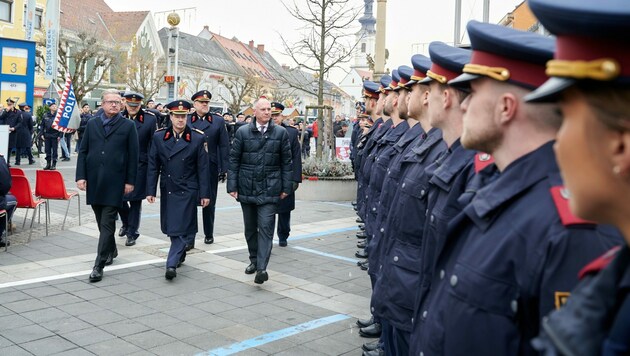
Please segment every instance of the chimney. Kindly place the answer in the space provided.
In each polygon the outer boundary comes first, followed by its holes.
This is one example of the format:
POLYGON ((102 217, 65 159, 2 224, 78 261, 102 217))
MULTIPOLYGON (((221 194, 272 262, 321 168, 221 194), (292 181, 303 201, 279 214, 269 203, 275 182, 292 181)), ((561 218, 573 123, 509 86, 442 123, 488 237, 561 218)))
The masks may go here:
POLYGON ((249 46, 252 50, 254 47, 254 42, 255 41, 251 40, 249 42, 249 46))
POLYGON ((209 30, 209 26, 208 25, 204 25, 204 30, 210 31, 209 30))
POLYGON ((257 47, 257 49, 260 54, 264 54, 265 53, 264 44, 258 44, 257 47))

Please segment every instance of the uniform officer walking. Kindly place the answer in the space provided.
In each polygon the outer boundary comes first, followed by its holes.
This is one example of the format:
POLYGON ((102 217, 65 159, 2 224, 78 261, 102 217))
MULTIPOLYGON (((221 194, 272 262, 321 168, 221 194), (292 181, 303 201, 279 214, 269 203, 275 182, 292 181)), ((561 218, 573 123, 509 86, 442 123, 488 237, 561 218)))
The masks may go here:
POLYGON ((461 142, 464 147, 490 153, 496 161, 477 174, 460 200, 466 206, 451 221, 434 269, 427 295, 416 306, 409 354, 442 355, 537 355, 529 342, 538 332, 540 319, 552 309, 561 305, 577 281, 578 271, 589 261, 621 241, 617 233, 604 231, 603 227, 577 219, 568 212, 568 200, 553 153, 554 140, 561 122, 556 105, 530 105, 523 100, 525 96, 546 80, 544 64, 553 57, 553 39, 500 26, 472 21, 467 27, 473 50, 471 62, 464 67, 462 76, 451 81, 449 85, 470 85, 470 94, 461 105, 464 112, 461 142))
POLYGON ((289 136, 289 141, 291 145, 292 161, 292 172, 293 192, 283 199, 278 204, 278 220, 277 233, 279 246, 283 247, 287 246, 287 242, 290 232, 290 227, 291 211, 295 209, 295 192, 302 180, 302 170, 301 151, 298 137, 299 131, 292 126, 287 125, 283 123, 282 111, 284 110, 284 106, 278 102, 271 102, 271 114, 274 124, 285 128, 289 136))
POLYGON ((99 231, 99 240, 97 254, 93 270, 89 278, 91 283, 102 280, 104 265, 112 263, 117 254, 116 244, 114 236, 116 225, 115 221, 118 210, 122 205, 123 195, 133 191, 136 178, 138 162, 138 140, 135 126, 131 121, 124 119, 120 113, 122 105, 120 94, 115 90, 109 88, 102 93, 103 110, 101 114, 88 122, 85 132, 77 161, 76 174, 77 187, 81 190, 87 190, 86 199, 87 204, 91 205, 95 215, 99 231))
POLYGON ((20 153, 17 147, 19 132, 22 125, 22 118, 21 111, 17 109, 16 104, 16 99, 9 97, 6 101, 7 107, 0 115, 0 124, 7 125, 9 126, 9 140, 8 144, 9 152, 9 157, 7 158, 7 162, 9 165, 11 151, 14 149, 16 150, 16 163, 19 163, 19 157, 20 153))
POLYGON ((126 109, 122 114, 122 116, 134 122, 138 135, 139 153, 138 170, 134 187, 134 191, 128 194, 123 197, 123 205, 119 212, 122 223, 118 236, 126 236, 125 246, 134 246, 140 234, 138 230, 140 225, 140 219, 142 207, 142 202, 147 196, 146 189, 148 156, 153 138, 153 135, 157 128, 157 119, 153 114, 142 109, 141 107, 143 96, 138 93, 126 93, 124 97, 126 109))
POLYGON ((165 278, 171 280, 177 276, 176 269, 184 260, 186 255, 186 249, 190 236, 194 236, 198 230, 197 209, 199 203, 204 209, 214 197, 211 192, 208 180, 208 158, 207 145, 203 132, 192 128, 186 124, 188 113, 191 107, 190 103, 184 100, 177 100, 170 103, 165 107, 171 112, 171 126, 157 131, 153 136, 153 141, 149 155, 147 181, 147 202, 155 203, 158 178, 160 178, 160 211, 161 229, 163 233, 169 236, 171 243, 166 264, 165 278))
POLYGON ((45 114, 39 126, 39 138, 43 137, 45 146, 45 153, 46 165, 43 170, 56 169, 56 164, 58 157, 58 142, 62 134, 53 127, 53 125, 57 109, 56 103, 54 99, 44 99, 44 105, 49 106, 49 112, 45 114))
POLYGON ((286 129, 271 122, 271 105, 267 99, 259 98, 255 105, 255 120, 249 124, 240 128, 236 133, 230 154, 230 166, 228 175, 227 192, 241 203, 245 228, 245 236, 248 246, 250 265, 246 268, 245 273, 250 274, 256 273, 254 283, 263 284, 268 278, 267 268, 272 248, 273 231, 275 226, 275 216, 279 201, 292 193, 292 163, 291 146, 286 129))
POLYGON ((16 165, 19 165, 21 160, 21 155, 24 154, 28 157, 29 165, 31 165, 35 163, 32 153, 32 140, 31 140, 34 128, 33 129, 34 124, 32 115, 30 111, 30 107, 27 103, 23 102, 18 105, 21 112, 22 118, 22 124, 18 136, 16 159, 16 165))
MULTIPOLYGON (((217 195, 218 184, 219 180, 224 181, 228 167, 228 156, 230 148, 229 138, 226 126, 224 120, 221 116, 213 114, 209 112, 209 104, 212 94, 205 89, 194 94, 191 98, 195 112, 189 115, 188 120, 188 125, 199 130, 203 131, 206 136, 209 156, 209 162, 208 177, 213 198, 217 195)), ((214 228, 215 213, 216 201, 212 200, 209 205, 202 209, 202 213, 204 233, 204 244, 212 244, 214 240, 213 232, 214 228)), ((190 243, 189 247, 194 247, 194 238, 190 243)))

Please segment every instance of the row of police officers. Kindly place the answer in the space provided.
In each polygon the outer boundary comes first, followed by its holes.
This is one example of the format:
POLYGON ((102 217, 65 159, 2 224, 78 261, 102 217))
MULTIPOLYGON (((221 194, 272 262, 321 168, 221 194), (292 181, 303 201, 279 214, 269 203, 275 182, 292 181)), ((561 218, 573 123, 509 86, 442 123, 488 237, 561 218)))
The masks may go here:
MULTIPOLYGON (((565 144, 567 121, 576 120, 563 101, 573 86, 597 86, 600 82, 626 94, 630 85, 630 43, 625 35, 630 23, 630 8, 619 0, 599 3, 589 0, 574 1, 530 0, 529 4, 538 18, 557 38, 474 21, 467 24, 472 49, 457 48, 437 41, 429 45, 430 58, 414 54, 409 66, 401 66, 378 82, 363 82, 364 114, 374 123, 355 140, 353 157, 358 183, 356 209, 362 226, 359 256, 368 258, 360 265, 367 270, 372 284, 371 318, 357 321, 362 337, 380 337, 376 342, 363 344, 366 355, 533 355, 543 351, 550 355, 630 354, 629 248, 612 251, 582 271, 592 260, 630 239, 626 217, 614 219, 579 209, 599 188, 576 183, 567 187, 553 149, 565 144), (571 297, 580 277, 589 276, 607 268, 615 271, 582 283, 571 297), (596 283, 607 284, 606 293, 597 290, 596 283), (569 199, 574 193, 583 199, 569 199)), ((622 150, 629 156, 626 138, 617 137, 617 144, 602 160, 612 162, 610 171, 624 182, 607 198, 618 200, 628 214, 630 163, 619 158, 622 150)), ((618 117, 625 117, 625 125, 616 125, 612 132, 628 134, 628 102, 618 117)), ((573 132, 576 146, 588 144, 578 141, 596 132, 573 132)), ((567 148, 565 156, 580 164, 580 159, 567 148)), ((577 168, 571 172, 576 176, 594 174, 577 168)))

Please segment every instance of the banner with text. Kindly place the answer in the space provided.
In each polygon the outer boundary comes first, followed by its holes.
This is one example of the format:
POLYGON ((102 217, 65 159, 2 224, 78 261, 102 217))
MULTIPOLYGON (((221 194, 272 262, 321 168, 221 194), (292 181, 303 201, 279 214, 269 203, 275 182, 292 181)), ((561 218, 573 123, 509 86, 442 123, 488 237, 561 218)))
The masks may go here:
POLYGON ((59 30, 59 25, 60 5, 59 0, 48 0, 46 7, 45 21, 46 35, 45 71, 45 79, 50 80, 55 80, 57 75, 58 50, 59 30))
POLYGON ((73 132, 79 127, 80 121, 80 111, 73 88, 71 79, 69 74, 67 74, 64 88, 60 98, 56 116, 52 126, 57 130, 64 133, 73 132))

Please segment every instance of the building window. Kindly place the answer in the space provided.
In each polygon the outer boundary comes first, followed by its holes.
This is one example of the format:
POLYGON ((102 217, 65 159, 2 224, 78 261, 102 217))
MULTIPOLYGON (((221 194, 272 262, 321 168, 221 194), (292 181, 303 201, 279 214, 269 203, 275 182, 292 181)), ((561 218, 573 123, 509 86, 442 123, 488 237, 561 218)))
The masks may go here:
MULTIPOLYGON (((44 9, 36 8, 35 13, 35 17, 33 27, 34 29, 41 30, 42 26, 43 10, 44 9)), ((26 25, 27 17, 27 11, 26 4, 24 8, 23 27, 27 26, 26 25)))
POLYGON ((1 21, 12 22, 12 14, 13 0, 0 0, 0 19, 1 21))
POLYGON ((361 43, 361 53, 365 53, 366 51, 366 43, 364 42, 365 43, 361 43))

